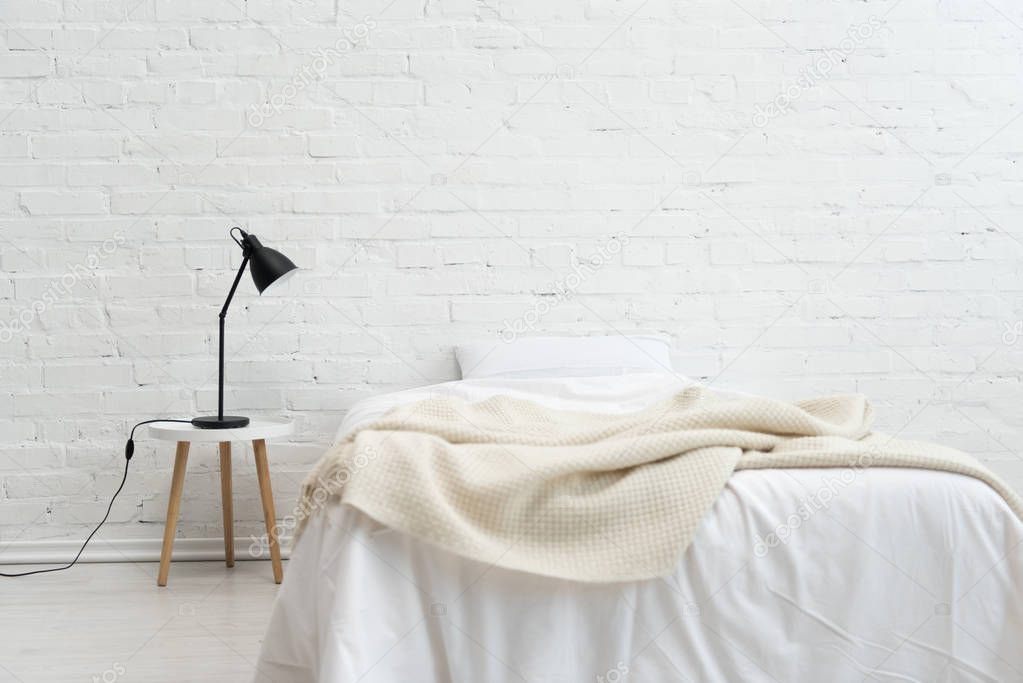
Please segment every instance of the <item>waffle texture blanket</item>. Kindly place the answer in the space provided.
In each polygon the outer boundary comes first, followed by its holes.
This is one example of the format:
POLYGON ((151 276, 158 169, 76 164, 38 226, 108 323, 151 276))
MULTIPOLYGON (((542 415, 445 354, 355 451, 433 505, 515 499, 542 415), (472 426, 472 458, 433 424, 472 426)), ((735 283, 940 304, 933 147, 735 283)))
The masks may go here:
MULTIPOLYGON (((872 408, 860 395, 833 396, 791 403, 762 398, 729 398, 696 386, 639 412, 617 415, 557 411, 523 400, 500 396, 475 404, 449 398, 428 400, 400 407, 347 437, 324 456, 304 484, 299 509, 299 538, 306 519, 326 505, 347 503, 385 525, 474 560, 516 570, 586 582, 615 582, 647 579, 671 574, 702 519, 737 469, 821 467, 848 468, 847 478, 867 467, 904 467, 942 470, 981 479, 1002 496, 1015 513, 1023 518, 1023 500, 978 461, 959 451, 930 444, 892 439, 871 431, 872 408)), ((779 520, 796 511, 779 509, 779 520)))

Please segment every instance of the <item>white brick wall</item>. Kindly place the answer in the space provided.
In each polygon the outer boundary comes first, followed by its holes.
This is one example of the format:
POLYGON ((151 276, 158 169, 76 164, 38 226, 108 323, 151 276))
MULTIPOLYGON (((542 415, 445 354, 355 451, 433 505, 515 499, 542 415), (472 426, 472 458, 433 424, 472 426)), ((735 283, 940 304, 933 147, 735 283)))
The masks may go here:
MULTIPOLYGON (((974 451, 1023 489, 1018 456, 1023 315, 1020 83, 1023 11, 1011 3, 914 1, 799 3, 626 0, 589 2, 170 0, 4 0, 0 13, 0 542, 83 536, 118 481, 125 427, 149 416, 189 416, 215 406, 216 313, 240 258, 226 230, 240 224, 308 268, 283 297, 258 299, 246 281, 229 318, 229 407, 252 415, 289 414, 299 422, 297 439, 271 448, 280 511, 288 511, 300 480, 353 402, 374 393, 454 378, 453 341, 500 335, 518 323, 538 332, 659 331, 674 336, 679 371, 723 386, 784 396, 859 390, 876 400, 881 427, 974 451)), ((104 537, 159 537, 173 446, 141 440, 127 490, 104 537)), ((194 449, 180 531, 191 538, 220 535, 214 451, 194 449)), ((236 465, 239 534, 260 528, 251 460, 236 465)))

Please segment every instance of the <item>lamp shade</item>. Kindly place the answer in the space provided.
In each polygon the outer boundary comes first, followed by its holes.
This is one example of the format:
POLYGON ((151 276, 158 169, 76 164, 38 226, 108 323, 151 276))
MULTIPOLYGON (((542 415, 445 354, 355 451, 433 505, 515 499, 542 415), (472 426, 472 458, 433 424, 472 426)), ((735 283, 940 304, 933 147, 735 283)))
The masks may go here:
POLYGON ((254 284, 261 294, 269 287, 286 275, 297 270, 297 266, 286 256, 274 249, 262 246, 256 237, 249 234, 248 238, 252 247, 249 267, 254 284))

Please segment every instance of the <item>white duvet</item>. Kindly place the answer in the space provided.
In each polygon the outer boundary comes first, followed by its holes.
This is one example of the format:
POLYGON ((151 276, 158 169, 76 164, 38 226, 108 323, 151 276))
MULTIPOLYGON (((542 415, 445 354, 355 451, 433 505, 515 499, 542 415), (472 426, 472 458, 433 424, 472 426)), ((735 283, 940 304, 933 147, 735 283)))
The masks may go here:
MULTIPOLYGON (((313 519, 292 555, 259 660, 257 680, 389 683, 462 681, 469 683, 623 681, 775 681, 781 683, 808 681, 1023 681, 1023 525, 987 485, 959 475, 921 470, 876 469, 845 477, 842 470, 745 470, 734 475, 670 578, 637 583, 586 585, 514 572, 466 560, 388 529, 353 509, 336 507, 313 519)), ((402 403, 441 394, 479 400, 495 394, 510 394, 560 408, 612 412, 637 410, 681 388, 681 382, 668 374, 534 380, 467 380, 373 398, 352 409, 341 429, 344 433, 402 403)))

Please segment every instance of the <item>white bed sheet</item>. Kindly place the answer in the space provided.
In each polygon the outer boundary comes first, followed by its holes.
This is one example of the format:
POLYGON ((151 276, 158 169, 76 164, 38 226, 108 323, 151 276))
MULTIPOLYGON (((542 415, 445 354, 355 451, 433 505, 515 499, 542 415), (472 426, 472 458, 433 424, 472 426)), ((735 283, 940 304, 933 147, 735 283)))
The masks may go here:
MULTIPOLYGON (((257 681, 435 682, 730 681, 948 681, 1023 681, 1023 548, 1023 526, 999 497, 984 483, 958 475, 927 470, 869 469, 844 482, 836 469, 741 471, 730 480, 671 577, 642 583, 589 585, 525 574, 466 560, 379 525, 358 511, 337 506, 313 520, 293 553, 260 656, 257 681), (755 541, 781 525, 793 529, 786 542, 769 549, 755 541)), ((680 380, 663 375, 551 381, 513 380, 459 382, 380 398, 353 412, 343 428, 348 430, 392 405, 442 391, 481 399, 489 393, 540 392, 551 406, 631 411, 678 388, 680 380)))

